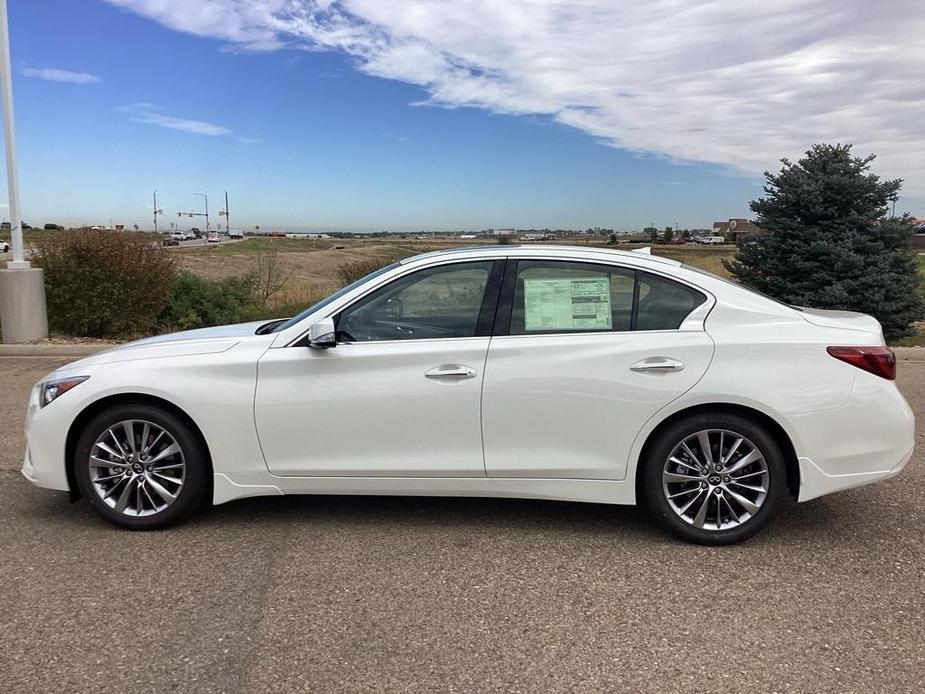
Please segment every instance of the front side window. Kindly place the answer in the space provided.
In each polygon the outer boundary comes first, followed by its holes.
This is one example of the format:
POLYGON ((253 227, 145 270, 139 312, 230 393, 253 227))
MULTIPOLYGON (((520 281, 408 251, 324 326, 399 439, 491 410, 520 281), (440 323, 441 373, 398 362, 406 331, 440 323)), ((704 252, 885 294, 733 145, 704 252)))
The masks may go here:
POLYGON ((482 261, 439 266, 421 270, 402 277, 377 290, 348 307, 335 317, 338 340, 347 342, 474 337, 476 333, 493 261, 482 261))
POLYGON ((305 309, 297 315, 282 322, 278 325, 274 325, 269 332, 281 332, 296 324, 311 314, 332 303, 361 285, 400 266, 400 261, 378 269, 356 280, 330 295, 321 301, 305 309))
MULTIPOLYGON (((646 272, 589 263, 539 260, 517 262, 513 277, 513 295, 510 302, 510 321, 508 334, 516 335, 645 330, 676 330, 693 309, 707 300, 704 294, 678 282, 646 272)), ((503 323, 499 332, 505 332, 503 323)))

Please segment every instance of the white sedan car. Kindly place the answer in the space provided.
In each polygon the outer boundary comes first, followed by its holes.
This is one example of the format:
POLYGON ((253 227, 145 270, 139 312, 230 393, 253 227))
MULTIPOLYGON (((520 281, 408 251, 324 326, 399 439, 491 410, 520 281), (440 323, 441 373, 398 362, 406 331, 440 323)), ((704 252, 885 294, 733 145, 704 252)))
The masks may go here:
POLYGON ((895 360, 875 319, 862 314, 790 307, 669 259, 644 254, 571 247, 497 246, 428 253, 382 268, 288 320, 197 330, 132 342, 62 367, 36 385, 29 404, 24 475, 37 485, 85 497, 98 514, 123 527, 146 530, 177 522, 207 500, 216 505, 241 497, 290 494, 370 494, 516 497, 624 504, 645 500, 657 520, 684 540, 717 545, 748 538, 768 522, 779 499, 789 493, 801 501, 890 477, 902 470, 913 450, 913 414, 894 384, 895 360))

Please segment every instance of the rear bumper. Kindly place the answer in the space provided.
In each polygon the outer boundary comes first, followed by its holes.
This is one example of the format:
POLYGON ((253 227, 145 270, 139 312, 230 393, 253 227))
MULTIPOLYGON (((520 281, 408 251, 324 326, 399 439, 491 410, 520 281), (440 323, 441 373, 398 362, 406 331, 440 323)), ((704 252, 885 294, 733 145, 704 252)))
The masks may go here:
POLYGON ((837 491, 861 486, 889 478, 899 473, 911 459, 915 441, 914 414, 893 382, 865 373, 859 373, 847 403, 841 408, 790 418, 800 438, 799 454, 800 480, 799 501, 806 501, 837 491))
POLYGON ((891 469, 860 473, 834 474, 827 474, 808 458, 799 458, 800 476, 800 488, 798 501, 803 502, 838 491, 862 486, 890 478, 898 474, 906 465, 911 458, 914 449, 910 449, 891 469))

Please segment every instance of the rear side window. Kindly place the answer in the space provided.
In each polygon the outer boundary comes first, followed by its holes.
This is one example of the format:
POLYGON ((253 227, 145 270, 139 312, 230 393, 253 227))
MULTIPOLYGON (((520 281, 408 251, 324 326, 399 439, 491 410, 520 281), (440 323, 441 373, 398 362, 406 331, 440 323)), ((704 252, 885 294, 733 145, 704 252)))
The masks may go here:
POLYGON ((669 330, 678 329, 686 317, 706 300, 706 296, 695 289, 660 276, 642 272, 638 272, 638 297, 635 330, 669 330))
POLYGON ((634 285, 634 272, 627 270, 583 263, 520 261, 518 267, 512 307, 510 333, 515 335, 537 333, 608 331, 626 331, 631 329, 634 285))
POLYGON ((509 269, 508 280, 514 284, 503 293, 511 299, 502 300, 496 334, 516 335, 645 330, 676 330, 692 310, 707 300, 704 294, 687 286, 654 274, 606 265, 576 262, 521 260, 509 269))

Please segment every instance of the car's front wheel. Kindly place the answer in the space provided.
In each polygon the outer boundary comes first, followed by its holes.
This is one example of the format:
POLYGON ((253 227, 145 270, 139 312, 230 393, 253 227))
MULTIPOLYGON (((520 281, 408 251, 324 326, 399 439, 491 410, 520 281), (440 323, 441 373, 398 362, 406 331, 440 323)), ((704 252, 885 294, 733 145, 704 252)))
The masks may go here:
POLYGON ((786 468, 779 446, 767 430, 749 419, 734 414, 717 412, 700 414, 677 421, 662 431, 648 453, 643 473, 646 501, 654 516, 674 534, 688 541, 703 544, 730 544, 750 537, 766 525, 786 487, 786 468))
POLYGON ((209 468, 202 446, 188 424, 171 412, 146 404, 123 404, 101 412, 90 421, 80 436, 75 449, 75 472, 80 491, 96 512, 114 524, 131 529, 146 530, 165 527, 182 519, 199 506, 208 490, 209 468))

